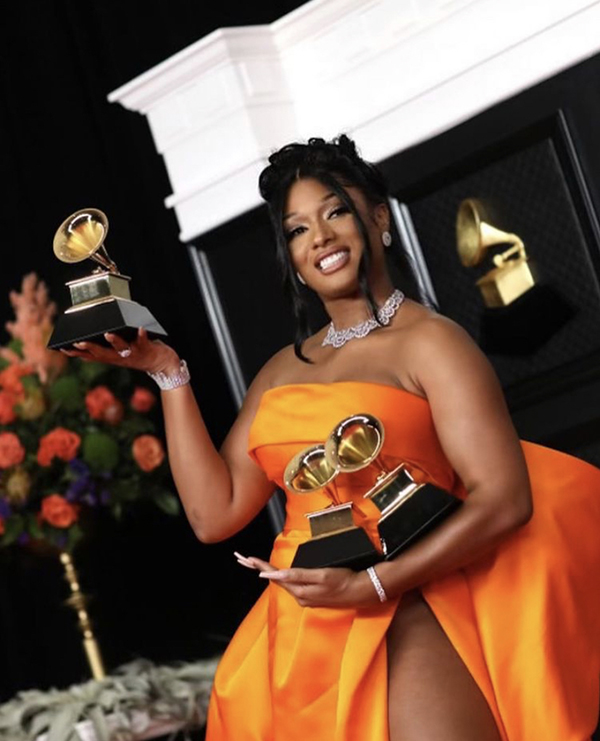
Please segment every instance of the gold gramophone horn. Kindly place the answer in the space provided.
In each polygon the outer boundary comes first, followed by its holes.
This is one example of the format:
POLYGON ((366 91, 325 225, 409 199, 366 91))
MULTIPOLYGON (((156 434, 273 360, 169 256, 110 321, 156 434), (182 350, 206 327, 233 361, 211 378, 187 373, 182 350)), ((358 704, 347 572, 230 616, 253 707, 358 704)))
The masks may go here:
POLYGON ((378 456, 384 441, 384 428, 381 422, 373 415, 365 414, 356 414, 341 421, 330 434, 325 444, 325 453, 329 464, 340 471, 345 473, 357 471, 370 465, 378 456))
POLYGON ((456 222, 457 247, 460 260, 465 267, 473 267, 481 262, 487 249, 493 245, 504 244, 518 245, 523 246, 521 239, 515 234, 503 231, 486 222, 483 217, 483 206, 478 200, 469 198, 462 201, 458 210, 456 222))
POLYGON ((325 445, 316 445, 303 449, 291 459, 284 472, 284 482, 287 489, 298 494, 307 494, 323 488, 337 476, 338 469, 330 464, 325 457, 325 445))
POLYGON ((75 263, 80 262, 88 258, 100 264, 103 268, 112 273, 119 273, 118 268, 108 255, 103 245, 108 231, 108 220, 106 216, 100 209, 88 208, 77 211, 64 220, 56 232, 53 242, 53 249, 57 258, 66 263, 75 263))

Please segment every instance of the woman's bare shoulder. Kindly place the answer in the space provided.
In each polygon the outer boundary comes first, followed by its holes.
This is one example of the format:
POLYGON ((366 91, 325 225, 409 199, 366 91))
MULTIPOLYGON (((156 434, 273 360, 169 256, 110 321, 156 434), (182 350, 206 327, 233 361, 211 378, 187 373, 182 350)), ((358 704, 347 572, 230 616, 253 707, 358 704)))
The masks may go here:
POLYGON ((280 384, 281 377, 284 376, 287 370, 297 360, 294 351, 294 345, 289 345, 284 347, 271 356, 261 368, 255 377, 249 389, 248 393, 261 395, 267 390, 280 384))
POLYGON ((449 318, 415 302, 409 302, 403 323, 397 327, 404 340, 409 342, 416 350, 436 353, 437 352, 460 351, 468 347, 479 353, 476 343, 467 332, 458 324, 449 318))
POLYGON ((496 378, 486 357, 466 330, 451 319, 412 302, 402 324, 398 328, 398 340, 395 344, 397 363, 407 384, 416 392, 429 396, 432 384, 437 386, 451 383, 454 388, 457 381, 483 377, 489 379, 496 378))

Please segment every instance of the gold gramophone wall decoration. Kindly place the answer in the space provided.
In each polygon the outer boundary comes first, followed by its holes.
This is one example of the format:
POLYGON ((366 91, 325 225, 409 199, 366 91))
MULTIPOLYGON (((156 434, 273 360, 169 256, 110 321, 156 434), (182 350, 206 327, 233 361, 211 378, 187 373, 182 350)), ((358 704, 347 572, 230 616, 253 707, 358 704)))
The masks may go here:
POLYGON ((363 569, 381 560, 393 558, 442 521, 460 505, 460 500, 449 493, 431 484, 417 484, 404 462, 388 471, 379 458, 384 441, 384 427, 379 419, 369 414, 356 414, 342 420, 330 433, 324 445, 316 445, 305 449, 292 458, 284 473, 284 481, 287 489, 299 495, 322 489, 331 500, 331 506, 307 514, 310 523, 311 539, 299 546, 292 566, 308 567, 345 566, 358 570, 363 569), (380 514, 377 525, 380 540, 379 548, 374 546, 365 531, 354 522, 352 502, 340 502, 335 486, 335 479, 341 473, 351 475, 372 465, 377 471, 376 482, 362 495, 376 506, 380 514))
POLYGON ((470 198, 462 201, 459 207, 456 223, 457 247, 460 260, 465 267, 470 268, 481 265, 490 248, 501 245, 509 245, 508 249, 493 256, 494 268, 477 280, 476 284, 480 289, 486 308, 497 308, 507 306, 533 288, 536 283, 535 274, 522 240, 515 234, 500 230, 486 221, 482 204, 475 199, 470 198))
POLYGON ((166 336, 166 333, 147 308, 132 300, 129 286, 131 278, 121 274, 113 260, 109 257, 104 244, 108 230, 108 219, 100 209, 86 208, 71 214, 58 228, 53 241, 53 250, 58 259, 66 263, 77 263, 89 258, 98 265, 90 275, 68 282, 72 305, 58 319, 48 345, 51 349, 68 348, 76 341, 89 340, 102 344, 107 344, 103 336, 107 332, 117 333, 129 342, 134 339, 140 326, 145 328, 151 337, 166 336))

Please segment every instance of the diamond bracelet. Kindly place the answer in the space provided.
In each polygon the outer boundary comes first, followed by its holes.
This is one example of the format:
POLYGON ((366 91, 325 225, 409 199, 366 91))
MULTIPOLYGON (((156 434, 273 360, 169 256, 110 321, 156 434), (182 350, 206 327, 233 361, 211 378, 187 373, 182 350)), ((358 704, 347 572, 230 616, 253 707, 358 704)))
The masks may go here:
POLYGON ((380 601, 382 604, 388 600, 388 597, 383 586, 380 581, 374 567, 370 567, 367 569, 367 573, 374 587, 380 601))
POLYGON ((185 360, 181 360, 180 363, 179 371, 173 374, 168 375, 162 371, 155 373, 147 372, 147 375, 155 381, 161 390, 171 390, 187 384, 190 382, 190 373, 187 364, 185 360))

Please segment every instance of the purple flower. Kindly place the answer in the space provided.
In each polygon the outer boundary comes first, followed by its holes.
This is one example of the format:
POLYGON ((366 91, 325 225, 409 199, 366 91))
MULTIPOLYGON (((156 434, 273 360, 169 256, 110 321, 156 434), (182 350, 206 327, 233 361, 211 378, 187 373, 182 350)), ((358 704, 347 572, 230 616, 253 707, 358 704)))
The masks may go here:
POLYGON ((81 476, 87 476, 89 473, 89 467, 81 459, 75 458, 69 462, 69 466, 73 471, 81 476))
POLYGON ((6 499, 0 497, 0 516, 4 519, 10 516, 12 511, 10 505, 6 499))
POLYGON ((83 493, 90 488, 90 479, 87 477, 82 477, 72 482, 68 487, 65 493, 65 497, 68 501, 73 502, 80 498, 83 493))

